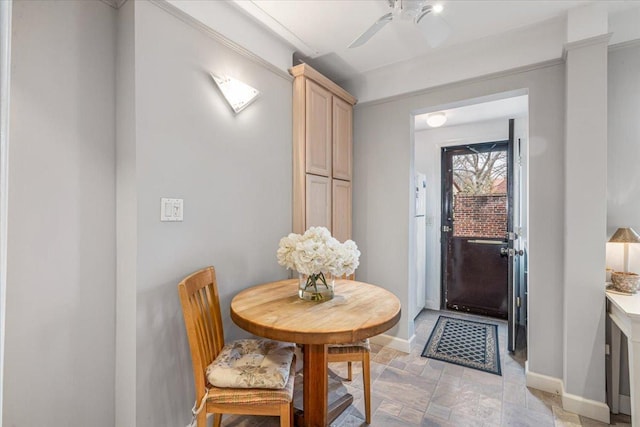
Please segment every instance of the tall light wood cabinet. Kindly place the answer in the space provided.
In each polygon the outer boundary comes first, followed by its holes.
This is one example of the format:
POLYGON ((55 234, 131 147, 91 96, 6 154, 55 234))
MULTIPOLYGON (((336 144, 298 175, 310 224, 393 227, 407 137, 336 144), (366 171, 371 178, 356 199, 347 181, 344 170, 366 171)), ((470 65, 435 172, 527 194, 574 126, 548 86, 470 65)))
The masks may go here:
POLYGON ((333 236, 342 242, 351 238, 352 232, 352 186, 350 181, 345 181, 337 179, 333 179, 332 184, 332 223, 331 228, 333 236))
POLYGON ((305 121, 306 125, 305 134, 306 166, 306 173, 324 176, 330 176, 332 172, 332 98, 331 93, 312 81, 307 81, 305 87, 305 94, 306 98, 305 109, 305 121))
POLYGON ((332 131, 333 141, 332 148, 333 152, 332 159, 333 170, 332 174, 333 178, 347 181, 351 181, 352 177, 352 132, 353 134, 352 114, 353 106, 347 102, 335 96, 332 103, 333 109, 333 127, 332 131))
POLYGON ((353 106, 357 101, 354 97, 330 80, 305 63, 291 68, 290 72, 294 78, 293 93, 293 232, 302 233, 311 226, 326 226, 338 240, 343 241, 351 238, 352 216, 352 176, 353 106))

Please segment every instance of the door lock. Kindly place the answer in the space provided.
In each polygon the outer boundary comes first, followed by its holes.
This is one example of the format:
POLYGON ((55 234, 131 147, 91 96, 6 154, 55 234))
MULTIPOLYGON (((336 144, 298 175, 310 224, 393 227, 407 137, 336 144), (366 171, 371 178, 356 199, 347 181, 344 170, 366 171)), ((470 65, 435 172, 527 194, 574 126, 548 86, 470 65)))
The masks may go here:
POLYGON ((504 255, 508 255, 510 257, 518 256, 522 256, 525 252, 522 250, 515 250, 510 248, 502 247, 500 250, 500 254, 504 256, 504 255))

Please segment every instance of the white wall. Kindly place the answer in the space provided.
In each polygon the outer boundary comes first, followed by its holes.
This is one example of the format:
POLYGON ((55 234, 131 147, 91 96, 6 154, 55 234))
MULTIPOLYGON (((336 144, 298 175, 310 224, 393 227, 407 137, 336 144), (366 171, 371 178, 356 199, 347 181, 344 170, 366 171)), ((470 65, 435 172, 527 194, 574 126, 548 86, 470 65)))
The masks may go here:
MULTIPOLYGON (((414 151, 411 132, 411 112, 417 110, 509 91, 527 90, 529 95, 529 133, 530 227, 529 299, 531 309, 529 315, 529 367, 532 371, 557 378, 562 378, 562 351, 563 223, 559 219, 564 217, 563 199, 564 131, 564 64, 557 62, 540 68, 492 77, 488 77, 428 90, 401 97, 356 106, 354 120, 354 240, 358 242, 363 255, 359 275, 363 280, 378 284, 394 292, 405 307, 408 301, 408 254, 410 230, 412 160, 414 151)), ((410 338, 412 319, 407 318, 406 309, 398 326, 390 332, 405 340, 410 338)))
POLYGON ((11 150, 10 154, 7 309, 3 423, 7 426, 114 426, 115 261, 115 137, 114 133, 115 91, 114 69, 116 12, 103 2, 57 1, 15 1, 13 5, 11 112, 11 150))
POLYGON ((177 291, 177 283, 186 275, 209 264, 216 267, 225 330, 228 340, 245 335, 229 318, 229 305, 232 297, 241 290, 258 283, 285 278, 289 274, 276 263, 276 251, 279 239, 291 231, 292 81, 250 60, 152 3, 137 1, 135 5, 135 71, 135 113, 135 194, 137 206, 136 329, 136 426, 176 426, 188 423, 194 396, 190 356, 177 291), (261 91, 262 97, 238 115, 234 115, 209 76, 210 71, 228 73, 261 91), (160 197, 184 198, 184 222, 159 222, 160 197))

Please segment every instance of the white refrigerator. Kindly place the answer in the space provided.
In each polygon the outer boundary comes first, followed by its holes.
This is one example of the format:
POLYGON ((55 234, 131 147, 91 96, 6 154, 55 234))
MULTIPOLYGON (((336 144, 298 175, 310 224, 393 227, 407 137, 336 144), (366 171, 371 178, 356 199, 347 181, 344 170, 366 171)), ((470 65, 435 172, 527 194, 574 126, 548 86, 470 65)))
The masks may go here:
POLYGON ((416 256, 416 268, 415 303, 413 309, 413 317, 417 316, 424 307, 426 302, 426 207, 426 175, 422 173, 416 173, 415 178, 415 214, 416 246, 415 250, 416 256))

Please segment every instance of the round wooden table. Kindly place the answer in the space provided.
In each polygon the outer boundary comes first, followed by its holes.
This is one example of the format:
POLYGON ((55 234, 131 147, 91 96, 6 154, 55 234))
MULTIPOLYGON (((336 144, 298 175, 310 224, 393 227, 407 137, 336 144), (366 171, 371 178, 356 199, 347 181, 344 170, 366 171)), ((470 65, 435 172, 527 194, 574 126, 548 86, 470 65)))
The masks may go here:
POLYGON ((239 326, 255 335, 272 339, 303 344, 304 348, 304 377, 303 396, 304 414, 303 425, 307 427, 324 427, 353 401, 348 394, 330 407, 327 400, 328 381, 327 360, 327 344, 349 343, 377 335, 388 330, 400 320, 401 306, 397 297, 385 289, 366 283, 347 280, 336 280, 334 298, 328 301, 306 301, 298 298, 298 279, 293 279, 263 284, 249 288, 236 295, 231 302, 231 318, 239 326))

